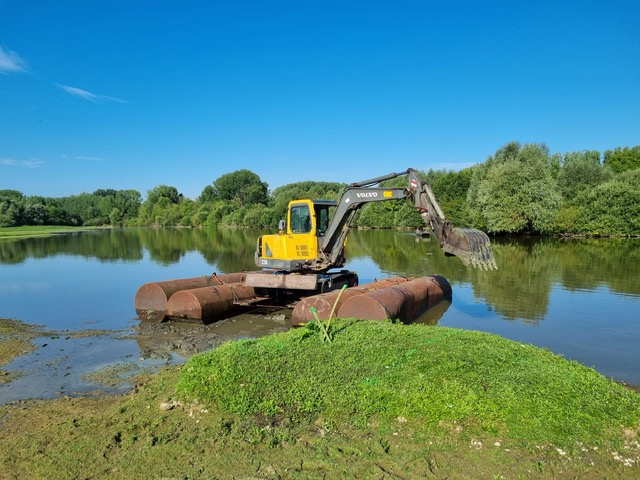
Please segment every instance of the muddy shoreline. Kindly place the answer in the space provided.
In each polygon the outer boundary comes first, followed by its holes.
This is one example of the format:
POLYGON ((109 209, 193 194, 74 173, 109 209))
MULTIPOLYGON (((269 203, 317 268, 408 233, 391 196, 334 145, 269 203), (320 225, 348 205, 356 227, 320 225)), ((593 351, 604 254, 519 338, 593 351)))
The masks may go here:
POLYGON ((288 329, 290 324, 287 311, 260 315, 243 315, 212 324, 151 323, 141 322, 128 330, 55 330, 13 319, 0 318, 0 404, 32 399, 49 399, 65 396, 101 395, 123 393, 133 387, 136 376, 147 373, 153 373, 163 366, 181 364, 194 354, 213 348, 225 342, 241 338, 253 338, 288 329))
MULTIPOLYGON (((254 338, 290 328, 289 311, 285 310, 266 314, 243 315, 207 325, 188 323, 140 323, 129 330, 98 330, 86 329, 69 331, 51 330, 37 324, 32 324, 13 319, 0 318, 0 405, 31 400, 46 400, 67 396, 97 396, 124 393, 131 389, 140 375, 152 374, 164 366, 181 364, 194 354, 216 347, 225 342, 245 338, 254 338)), ((617 382, 628 388, 640 393, 640 386, 622 382, 617 382)))

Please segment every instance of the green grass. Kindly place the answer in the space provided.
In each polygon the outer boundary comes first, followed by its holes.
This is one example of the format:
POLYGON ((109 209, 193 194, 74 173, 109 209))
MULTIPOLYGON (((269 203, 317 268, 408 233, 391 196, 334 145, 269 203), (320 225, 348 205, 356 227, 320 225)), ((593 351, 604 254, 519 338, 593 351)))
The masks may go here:
POLYGON ((82 230, 93 229, 102 227, 83 227, 61 226, 22 226, 18 227, 0 227, 0 239, 5 238, 34 237, 32 236, 46 236, 58 233, 62 233, 82 230))
POLYGON ((634 428, 640 423, 640 396, 608 379, 592 369, 532 345, 511 341, 492 334, 440 327, 371 322, 342 321, 337 323, 332 343, 322 342, 319 336, 306 329, 297 329, 263 338, 230 343, 191 359, 182 371, 178 389, 183 397, 213 404, 227 412, 245 415, 285 416, 293 419, 322 417, 333 422, 346 421, 363 428, 374 421, 384 428, 394 429, 398 418, 407 419, 423 437, 447 436, 453 426, 462 426, 468 435, 491 435, 530 445, 547 442, 563 448, 573 447, 578 442, 594 444, 620 430, 621 424, 634 428))

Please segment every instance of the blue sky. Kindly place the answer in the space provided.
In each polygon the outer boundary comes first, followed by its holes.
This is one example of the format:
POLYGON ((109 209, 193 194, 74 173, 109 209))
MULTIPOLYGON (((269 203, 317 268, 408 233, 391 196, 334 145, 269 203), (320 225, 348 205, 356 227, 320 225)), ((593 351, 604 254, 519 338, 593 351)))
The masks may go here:
POLYGON ((552 153, 640 145, 640 1, 624 1, 374 1, 124 1, 116 0, 68 1, 0 0, 0 189, 16 189, 27 195, 64 196, 106 188, 139 190, 143 196, 156 185, 171 185, 193 200, 217 177, 241 168, 251 169, 272 188, 303 180, 353 182, 412 167, 458 169, 480 162, 510 140, 547 143, 552 153))

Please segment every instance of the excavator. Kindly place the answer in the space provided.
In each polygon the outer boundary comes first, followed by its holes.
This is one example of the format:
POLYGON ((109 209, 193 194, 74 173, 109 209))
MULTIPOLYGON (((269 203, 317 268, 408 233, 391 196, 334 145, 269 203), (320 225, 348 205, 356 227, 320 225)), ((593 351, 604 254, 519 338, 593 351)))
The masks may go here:
MULTIPOLYGON (((278 233, 261 235, 256 241, 255 263, 259 270, 147 283, 140 287, 136 296, 136 310, 141 320, 162 321, 166 318, 210 321, 228 317, 240 307, 283 306, 293 307, 303 299, 359 285, 357 273, 344 269, 347 237, 356 213, 367 203, 386 201, 407 201, 420 213, 426 225, 425 231, 432 233, 445 255, 458 257, 465 265, 486 270, 496 270, 497 266, 488 236, 480 230, 454 227, 442 211, 429 185, 416 170, 410 168, 404 171, 348 184, 338 201, 328 200, 300 199, 292 200, 288 205, 287 220, 280 220, 278 233), (408 182, 404 187, 383 187, 379 183, 406 175, 408 182)), ((450 296, 450 287, 445 279, 437 279, 439 296, 450 296)), ((383 285, 379 283, 367 288, 374 291, 383 285)), ((419 287, 425 297, 429 294, 423 287, 419 287)))
POLYGON ((484 232, 476 229, 454 227, 444 214, 428 184, 415 169, 410 168, 403 172, 393 173, 351 184, 346 187, 338 201, 305 199, 293 200, 288 205, 287 221, 281 220, 278 234, 263 235, 258 238, 255 256, 256 264, 263 271, 248 273, 247 284, 257 287, 278 287, 311 289, 317 285, 347 276, 347 272, 328 273, 332 269, 343 267, 346 261, 345 254, 347 237, 356 212, 367 203, 394 200, 407 200, 419 211, 425 222, 426 230, 434 235, 445 255, 456 256, 466 265, 486 270, 497 269, 489 238, 484 232), (408 182, 407 187, 376 187, 379 183, 407 174, 408 182), (286 276, 275 277, 271 275, 274 271, 281 272, 286 276))

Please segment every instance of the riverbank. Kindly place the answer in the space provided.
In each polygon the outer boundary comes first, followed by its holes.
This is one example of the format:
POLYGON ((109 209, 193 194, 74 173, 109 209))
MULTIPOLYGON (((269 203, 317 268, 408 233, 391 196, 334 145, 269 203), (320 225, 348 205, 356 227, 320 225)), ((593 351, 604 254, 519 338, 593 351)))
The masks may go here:
POLYGON ((7 238, 14 238, 37 237, 76 232, 87 230, 107 229, 112 227, 88 227, 84 226, 80 227, 62 226, 36 225, 34 226, 6 227, 0 227, 0 239, 7 238))
POLYGON ((278 478, 529 478, 636 478, 640 473, 639 460, 640 396, 586 367, 539 348, 489 334, 443 327, 338 321, 332 332, 332 342, 325 342, 316 328, 297 329, 252 340, 229 342, 178 367, 168 367, 156 375, 140 374, 132 391, 126 394, 11 403, 0 407, 1 477, 6 478, 278 478))

